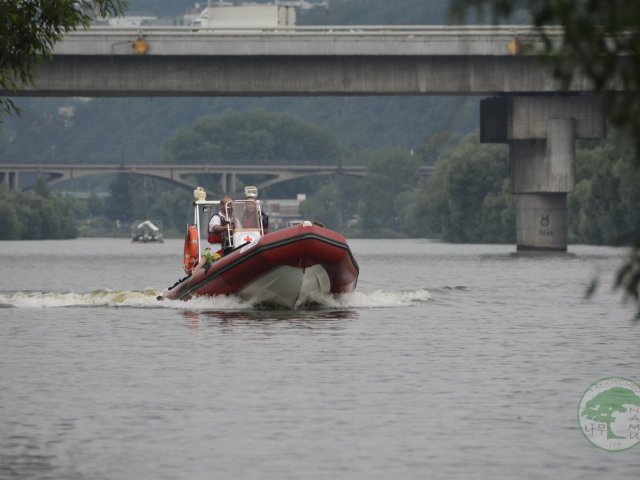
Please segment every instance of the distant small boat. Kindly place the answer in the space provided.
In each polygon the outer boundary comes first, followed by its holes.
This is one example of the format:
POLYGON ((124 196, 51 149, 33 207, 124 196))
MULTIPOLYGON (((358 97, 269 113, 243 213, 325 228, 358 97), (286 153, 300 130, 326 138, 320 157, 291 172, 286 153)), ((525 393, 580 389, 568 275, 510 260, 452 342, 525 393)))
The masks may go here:
POLYGON ((146 220, 135 225, 132 229, 132 242, 137 243, 148 243, 152 242, 159 243, 163 243, 163 237, 161 228, 149 220, 146 220))
POLYGON ((344 237, 338 233, 325 228, 319 224, 305 220, 296 225, 275 232, 265 233, 261 221, 260 204, 254 214, 257 228, 242 228, 238 213, 243 211, 248 201, 232 201, 226 215, 237 226, 234 231, 228 230, 229 251, 221 258, 203 267, 192 267, 202 255, 200 235, 200 209, 210 210, 219 203, 196 198, 194 217, 194 225, 189 226, 184 248, 184 265, 188 276, 180 280, 159 298, 187 300, 199 296, 235 295, 243 300, 258 304, 269 304, 292 308, 317 301, 324 295, 350 293, 356 286, 359 268, 344 237))

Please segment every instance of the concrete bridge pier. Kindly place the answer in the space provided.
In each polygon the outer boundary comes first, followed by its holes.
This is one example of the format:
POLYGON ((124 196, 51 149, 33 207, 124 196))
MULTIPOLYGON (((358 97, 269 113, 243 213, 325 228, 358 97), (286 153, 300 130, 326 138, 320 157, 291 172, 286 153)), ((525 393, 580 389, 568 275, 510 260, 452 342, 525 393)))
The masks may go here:
POLYGON ((575 190, 575 118, 554 118, 546 120, 546 139, 522 140, 514 140, 510 142, 510 164, 512 193, 516 194, 516 238, 518 250, 555 250, 564 251, 567 247, 567 207, 566 199, 567 193, 575 190))
POLYGON ((19 173, 17 172, 8 171, 6 172, 0 173, 1 179, 0 177, 0 182, 8 186, 12 190, 16 191, 20 190, 19 173))
POLYGON ((567 213, 567 194, 575 189, 575 139, 603 138, 606 134, 602 99, 592 96, 541 96, 494 97, 481 101, 481 142, 508 143, 510 147, 511 192, 516 195, 516 238, 518 251, 534 251, 539 250, 566 251, 568 242, 567 213))
POLYGON ((230 194, 236 191, 237 183, 236 173, 223 173, 221 176, 221 184, 222 192, 226 194, 230 194))

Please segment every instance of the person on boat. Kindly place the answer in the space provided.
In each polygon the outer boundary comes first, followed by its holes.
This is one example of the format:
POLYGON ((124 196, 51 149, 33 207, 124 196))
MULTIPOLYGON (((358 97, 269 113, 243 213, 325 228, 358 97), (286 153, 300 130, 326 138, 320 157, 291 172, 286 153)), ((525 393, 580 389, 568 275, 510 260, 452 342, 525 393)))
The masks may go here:
POLYGON ((222 250, 214 252, 212 250, 210 247, 206 247, 200 260, 198 264, 193 268, 192 275, 196 273, 199 269, 203 268, 208 269, 211 264, 222 257, 222 250))
POLYGON ((262 209, 261 212, 262 222, 263 228, 263 232, 264 234, 268 233, 269 225, 269 217, 262 209))
MULTIPOLYGON (((253 187, 245 187, 245 198, 247 201, 245 204, 241 221, 243 228, 259 228, 256 212, 257 206, 257 188, 253 187)), ((261 217, 263 230, 265 234, 268 232, 269 222, 269 217, 265 212, 261 210, 261 217)))
POLYGON ((223 255, 224 248, 229 246, 228 226, 230 226, 231 233, 233 233, 232 212, 232 198, 226 195, 220 202, 220 211, 212 216, 208 226, 208 240, 211 245, 211 251, 218 254, 223 255))
POLYGON ((256 199, 252 198, 247 198, 247 202, 244 204, 243 211, 240 221, 243 228, 260 228, 256 211, 257 207, 256 199))

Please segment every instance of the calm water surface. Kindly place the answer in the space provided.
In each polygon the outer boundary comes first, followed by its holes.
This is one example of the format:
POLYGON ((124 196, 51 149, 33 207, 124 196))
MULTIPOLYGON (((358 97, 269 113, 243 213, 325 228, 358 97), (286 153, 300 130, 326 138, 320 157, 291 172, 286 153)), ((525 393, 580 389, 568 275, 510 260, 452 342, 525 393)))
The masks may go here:
POLYGON ((619 292, 610 293, 611 278, 627 252, 621 249, 574 246, 570 255, 516 256, 513 246, 450 245, 418 240, 355 240, 350 243, 362 270, 357 291, 311 310, 260 310, 231 298, 158 303, 154 297, 181 276, 181 241, 142 245, 114 239, 81 239, 72 241, 0 242, 0 479, 257 479, 488 478, 637 479, 640 471, 640 447, 623 452, 606 452, 589 445, 577 426, 577 405, 587 386, 604 376, 621 376, 640 382, 640 325, 631 324, 632 306, 623 306, 619 292), (604 285, 593 299, 584 300, 585 288, 596 274, 604 285))

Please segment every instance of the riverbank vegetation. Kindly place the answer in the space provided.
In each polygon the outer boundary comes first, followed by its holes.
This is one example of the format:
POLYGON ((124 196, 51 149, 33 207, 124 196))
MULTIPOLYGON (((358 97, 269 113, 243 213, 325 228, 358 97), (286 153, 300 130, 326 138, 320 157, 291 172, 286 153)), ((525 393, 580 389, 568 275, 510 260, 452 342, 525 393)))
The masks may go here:
POLYGON ((24 193, 12 191, 5 185, 0 185, 0 240, 30 240, 75 238, 78 232, 74 211, 74 205, 72 201, 52 195, 43 179, 40 178, 31 193, 24 193))
MULTIPOLYGON (((203 163, 221 163, 235 151, 234 163, 296 163, 297 154, 321 163, 366 165, 367 175, 362 178, 341 176, 309 177, 266 188, 260 193, 263 199, 294 198, 296 193, 305 192, 308 198, 299 207, 303 216, 320 222, 351 237, 391 237, 406 236, 435 238, 458 243, 513 243, 515 239, 515 198, 510 192, 508 146, 479 143, 477 131, 461 138, 434 136, 414 150, 395 148, 350 151, 330 132, 286 115, 260 112, 230 113, 202 119, 178 131, 167 140, 165 162, 169 164, 191 163, 194 158, 203 163), (419 176, 419 167, 432 164, 436 166, 429 179, 419 176)), ((3 189, 0 211, 0 233, 4 239, 65 238, 76 235, 128 235, 127 225, 136 220, 154 218, 162 221, 167 236, 179 236, 189 219, 191 192, 159 180, 136 175, 118 174, 103 186, 103 195, 92 194, 81 200, 50 193, 40 178, 33 193, 20 194, 3 189)), ((605 141, 579 142, 577 148, 577 183, 575 192, 568 194, 569 239, 571 243, 610 244, 624 243, 629 233, 640 223, 640 192, 637 186, 640 174, 634 169, 634 144, 620 134, 613 131, 605 141)), ((192 179, 221 196, 221 186, 215 176, 192 179)), ((255 177, 255 184, 264 179, 255 177)))

